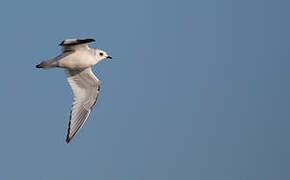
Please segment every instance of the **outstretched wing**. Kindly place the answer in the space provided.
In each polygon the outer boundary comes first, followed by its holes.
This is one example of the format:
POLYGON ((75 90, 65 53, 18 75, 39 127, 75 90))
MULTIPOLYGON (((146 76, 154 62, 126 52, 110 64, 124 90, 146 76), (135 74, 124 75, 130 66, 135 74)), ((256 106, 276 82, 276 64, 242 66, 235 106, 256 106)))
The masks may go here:
POLYGON ((83 70, 66 70, 67 79, 73 91, 74 97, 74 99, 70 115, 70 117, 66 141, 68 144, 71 140, 78 132, 85 122, 89 115, 93 106, 95 105, 98 95, 100 88, 100 82, 97 78, 93 73, 91 69, 92 68, 87 68, 83 70))
POLYGON ((72 51, 84 49, 88 49, 88 43, 94 42, 96 40, 92 39, 68 39, 64 40, 58 45, 62 46, 62 51, 64 52, 68 51, 72 51))

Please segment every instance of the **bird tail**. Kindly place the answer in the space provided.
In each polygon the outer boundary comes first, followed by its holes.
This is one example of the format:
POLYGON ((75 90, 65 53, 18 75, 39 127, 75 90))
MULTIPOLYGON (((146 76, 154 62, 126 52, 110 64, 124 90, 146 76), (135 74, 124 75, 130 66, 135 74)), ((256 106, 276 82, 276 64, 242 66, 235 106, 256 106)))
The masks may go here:
POLYGON ((38 68, 42 68, 46 69, 50 68, 59 67, 59 63, 58 60, 54 59, 50 59, 48 60, 40 61, 42 62, 34 67, 38 68))

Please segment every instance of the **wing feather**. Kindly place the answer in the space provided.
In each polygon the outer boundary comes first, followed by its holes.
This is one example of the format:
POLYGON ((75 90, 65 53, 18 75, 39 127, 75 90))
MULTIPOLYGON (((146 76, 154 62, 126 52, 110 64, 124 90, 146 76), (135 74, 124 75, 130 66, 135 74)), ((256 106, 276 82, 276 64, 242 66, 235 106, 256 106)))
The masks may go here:
POLYGON ((59 45, 62 46, 69 46, 81 44, 87 44, 91 42, 92 42, 96 41, 93 39, 89 39, 89 38, 87 39, 67 39, 62 41, 59 45))
POLYGON ((63 52, 74 51, 84 49, 88 49, 88 43, 94 42, 96 40, 92 39, 67 39, 65 40, 64 40, 58 45, 62 46, 62 50, 63 52))
POLYGON ((92 108, 94 105, 97 99, 100 87, 100 82, 97 78, 93 73, 91 69, 92 68, 87 68, 83 70, 66 70, 67 79, 73 91, 74 96, 74 100, 71 111, 70 116, 69 125, 67 135, 66 142, 69 143, 73 137, 77 134, 80 129, 84 124, 90 113, 92 108))

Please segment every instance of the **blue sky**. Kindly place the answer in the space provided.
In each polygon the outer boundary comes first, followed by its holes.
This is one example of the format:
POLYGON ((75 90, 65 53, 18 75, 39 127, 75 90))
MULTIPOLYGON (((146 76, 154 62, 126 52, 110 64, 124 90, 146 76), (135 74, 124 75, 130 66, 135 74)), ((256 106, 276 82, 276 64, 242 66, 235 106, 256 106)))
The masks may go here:
POLYGON ((255 180, 290 179, 289 110, 290 101, 289 70, 289 2, 274 0, 252 0, 236 1, 232 0, 162 1, 85 1, 0 1, 1 41, 0 79, 2 83, 0 108, 1 114, 0 139, 0 179, 36 179, 47 180, 51 179, 158 180, 192 179, 201 180, 234 180, 238 179, 255 180), (92 69, 102 82, 100 95, 96 105, 83 128, 70 144, 65 144, 65 139, 72 100, 72 93, 62 69, 40 70, 33 67, 42 60, 60 54, 59 44, 64 38, 87 37, 97 39, 90 47, 103 49, 116 59, 109 61, 101 62, 92 69))

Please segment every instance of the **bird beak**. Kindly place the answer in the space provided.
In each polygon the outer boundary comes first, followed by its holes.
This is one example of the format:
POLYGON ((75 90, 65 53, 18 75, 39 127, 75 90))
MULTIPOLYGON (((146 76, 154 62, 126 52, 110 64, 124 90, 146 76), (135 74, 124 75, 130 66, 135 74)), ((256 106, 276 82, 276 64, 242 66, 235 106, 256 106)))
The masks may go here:
POLYGON ((111 56, 107 56, 107 59, 112 59, 112 57, 111 56))

